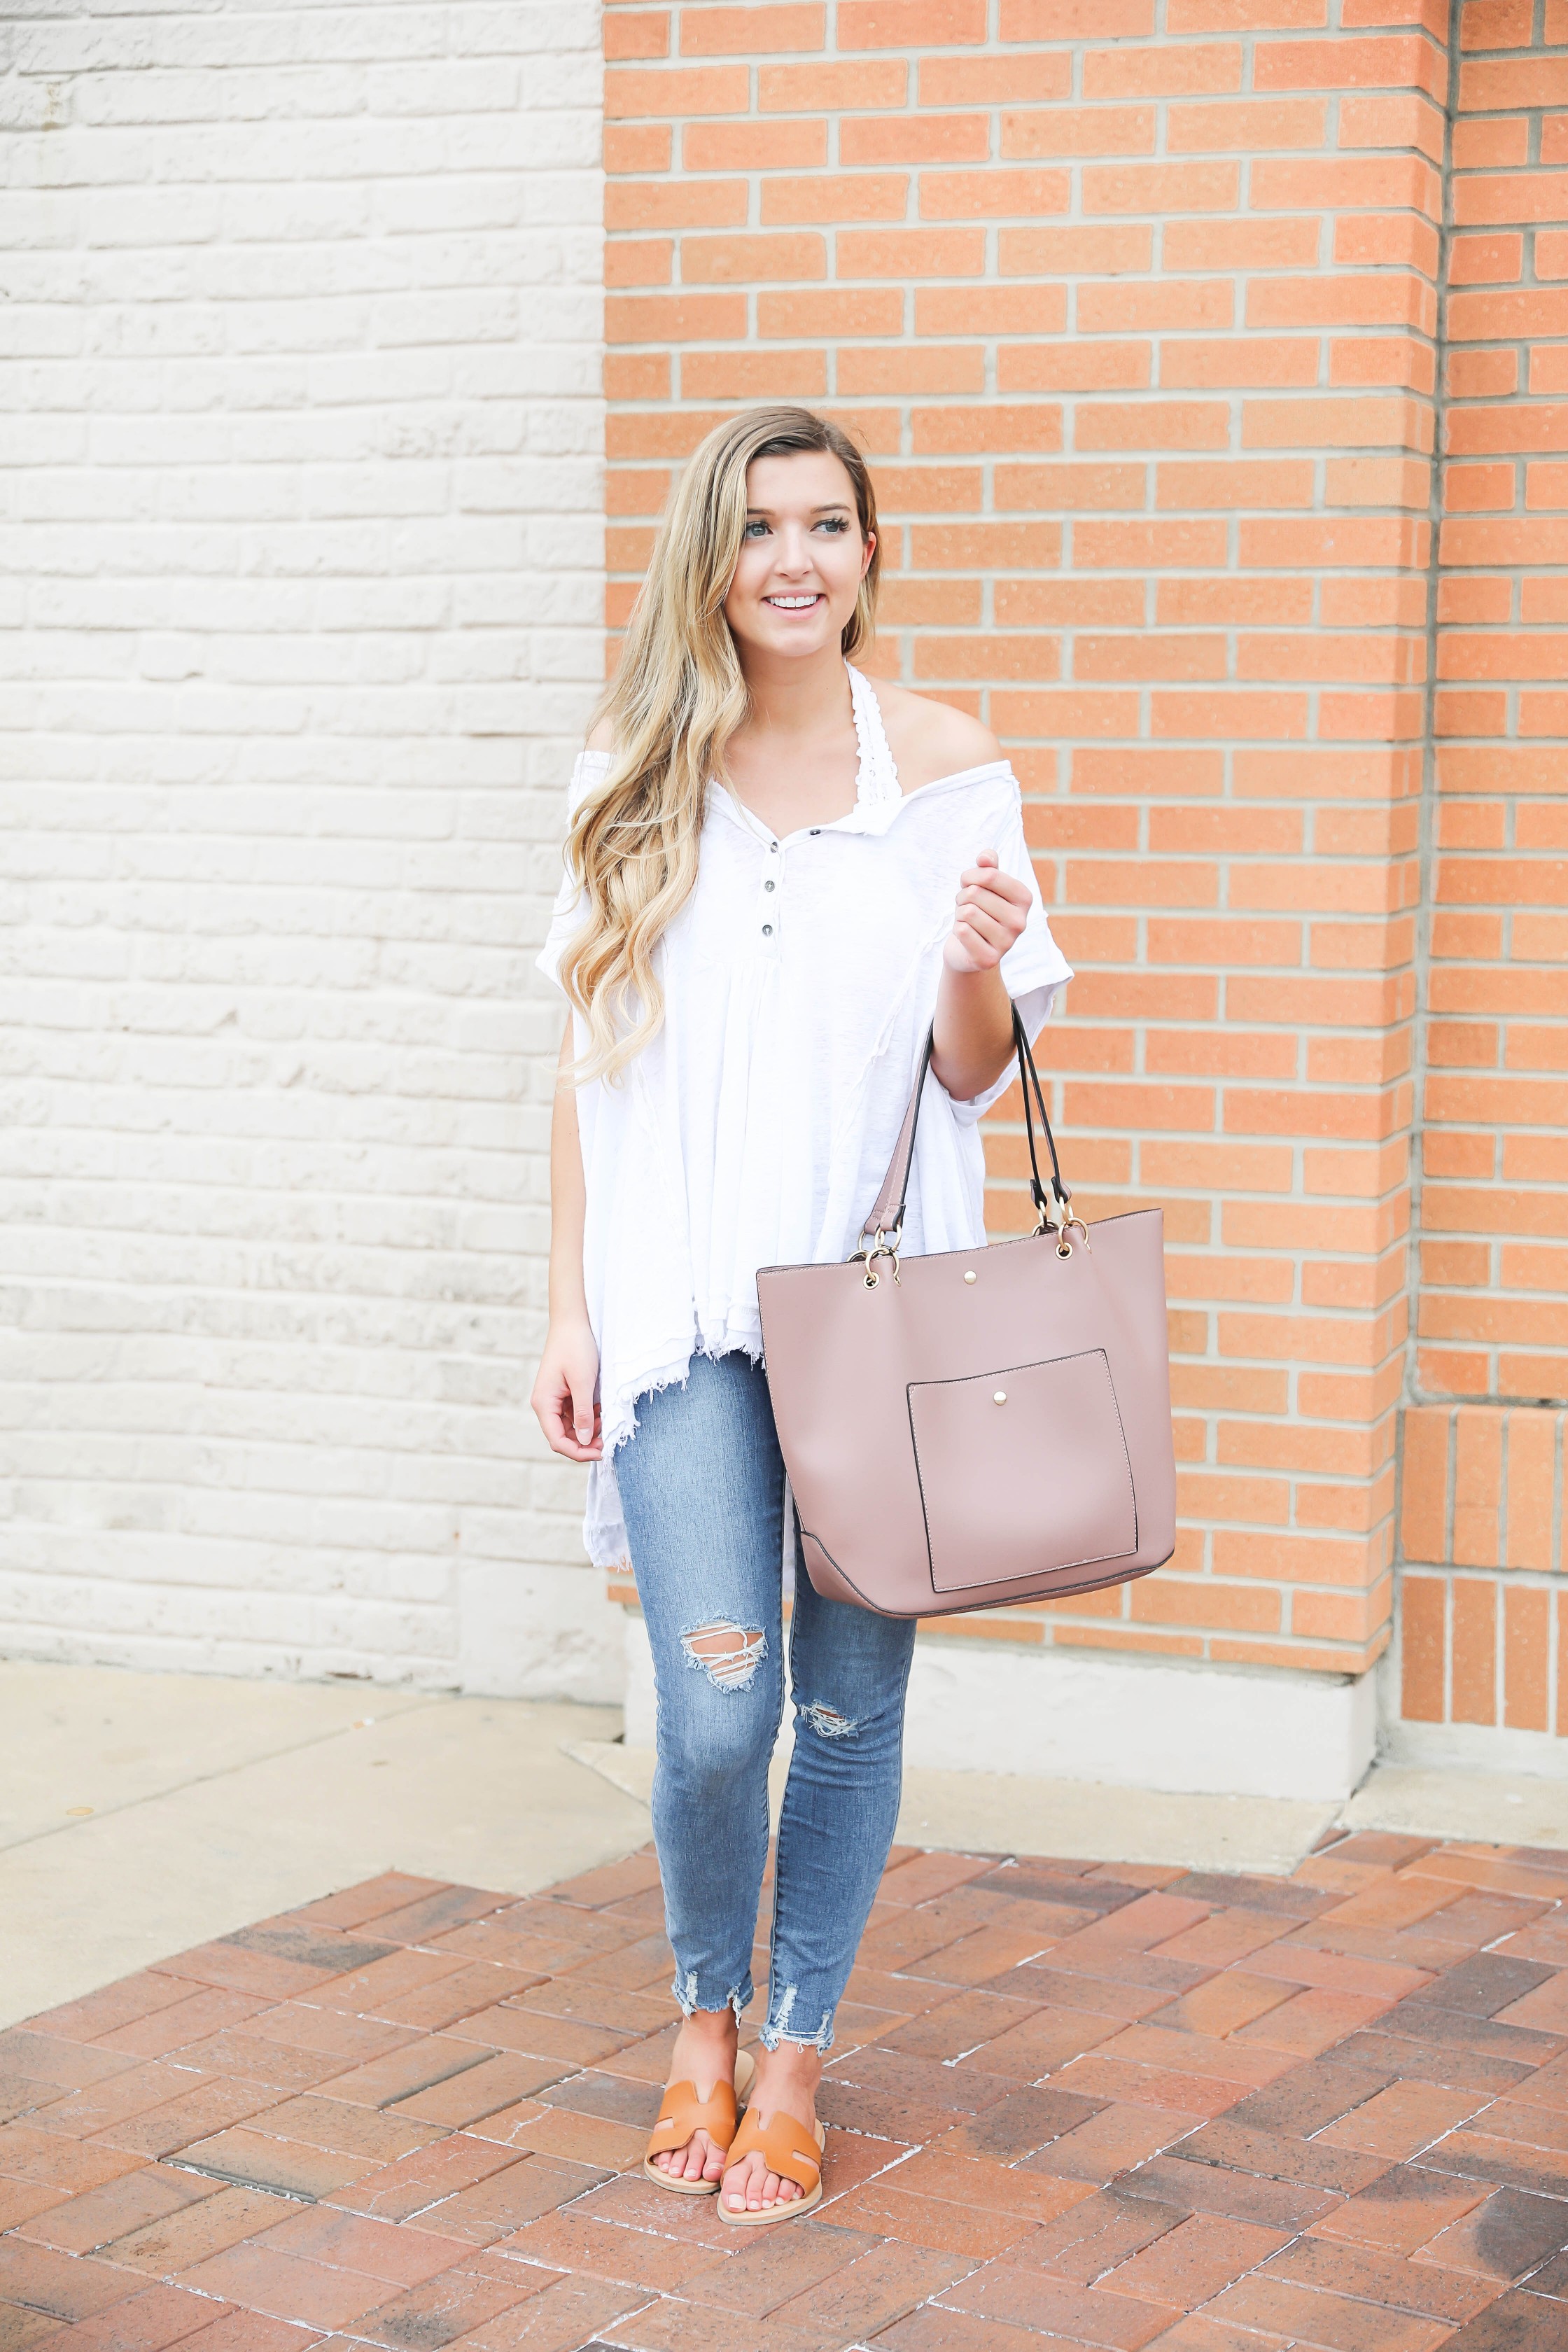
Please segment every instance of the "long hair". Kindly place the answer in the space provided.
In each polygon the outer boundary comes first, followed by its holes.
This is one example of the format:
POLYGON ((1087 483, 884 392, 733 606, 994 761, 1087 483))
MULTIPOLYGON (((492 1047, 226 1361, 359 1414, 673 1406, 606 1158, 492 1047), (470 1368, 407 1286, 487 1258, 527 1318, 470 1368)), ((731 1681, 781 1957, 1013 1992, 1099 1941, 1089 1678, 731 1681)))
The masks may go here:
MULTIPOLYGON (((725 746, 749 712, 748 694, 723 606, 742 551, 745 520, 747 468, 760 457, 819 450, 839 458, 850 478, 863 539, 876 533, 875 495, 862 454, 839 426, 800 405, 779 404, 752 407, 712 430, 689 457, 658 530, 650 562, 630 619, 620 664, 595 714, 613 724, 614 751, 608 773, 579 803, 565 845, 568 866, 586 896, 584 920, 563 951, 560 977, 588 1030, 588 1048, 574 1076, 616 1077, 656 1034, 663 1019, 663 999, 653 951, 695 886, 709 780, 723 776, 725 746)), ((847 658, 872 637, 879 551, 876 547, 840 640, 847 658)))

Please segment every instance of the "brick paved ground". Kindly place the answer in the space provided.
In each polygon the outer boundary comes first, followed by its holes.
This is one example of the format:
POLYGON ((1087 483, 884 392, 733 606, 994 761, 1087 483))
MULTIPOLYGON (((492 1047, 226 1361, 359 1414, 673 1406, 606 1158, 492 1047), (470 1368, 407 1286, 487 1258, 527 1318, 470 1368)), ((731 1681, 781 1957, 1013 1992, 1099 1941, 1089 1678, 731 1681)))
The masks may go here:
POLYGON ((727 2231, 708 2201, 676 2201, 639 2176, 672 2030, 658 1888, 649 1853, 525 1900, 394 1875, 184 1954, 0 2038, 0 2352, 349 2352, 349 2347, 731 2352, 1029 2352, 1045 2342, 1162 2352, 1565 2352, 1568 2317, 1568 1854, 1353 1834, 1324 1847, 1285 1881, 1109 1864, 895 1852, 846 2008, 822 2105, 831 2130, 823 2216, 760 2236, 727 2231))

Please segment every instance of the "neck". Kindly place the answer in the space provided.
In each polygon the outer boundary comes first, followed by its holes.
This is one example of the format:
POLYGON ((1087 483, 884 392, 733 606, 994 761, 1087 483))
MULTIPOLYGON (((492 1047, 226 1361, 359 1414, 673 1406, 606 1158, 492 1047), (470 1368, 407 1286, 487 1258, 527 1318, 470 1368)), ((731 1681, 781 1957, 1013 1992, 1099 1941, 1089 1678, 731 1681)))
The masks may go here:
POLYGON ((738 645, 737 651, 751 701, 751 729, 776 735, 812 736, 842 727, 850 705, 849 686, 843 656, 836 646, 808 657, 783 660, 738 645))

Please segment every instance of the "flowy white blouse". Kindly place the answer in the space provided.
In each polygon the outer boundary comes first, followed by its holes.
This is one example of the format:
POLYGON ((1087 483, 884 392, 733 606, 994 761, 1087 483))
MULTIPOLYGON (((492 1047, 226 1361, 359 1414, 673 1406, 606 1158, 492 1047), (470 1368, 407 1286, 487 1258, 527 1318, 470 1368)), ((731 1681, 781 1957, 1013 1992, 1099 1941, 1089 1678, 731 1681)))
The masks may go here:
MULTIPOLYGON (((657 950, 666 1001, 662 1028, 615 1082, 586 1082, 575 1097, 585 1184, 584 1292, 599 1354, 604 1461, 591 1466, 584 1539, 596 1565, 624 1560, 627 1546, 612 1466, 615 1450, 635 1429, 637 1400, 685 1377, 694 1354, 763 1353, 755 1276, 761 1265, 843 1259, 855 1248, 889 1160, 933 1013, 961 873, 984 847, 1031 889, 1026 929, 1002 961, 1002 977, 1032 1039, 1071 972, 1052 938, 1025 839, 1018 784, 1006 761, 984 763, 902 793, 872 688, 849 669, 859 756, 856 805, 844 818, 776 837, 721 783, 710 786, 695 887, 657 950)), ((957 1102, 930 1076, 919 1126, 902 1248, 910 1254, 983 1245, 984 1158, 977 1121, 1011 1081, 1011 1066, 983 1096, 957 1102)), ((538 967, 558 984, 562 951, 582 919, 581 890, 566 874, 538 967)), ((571 806, 608 771, 609 754, 584 751, 573 771, 571 806)))

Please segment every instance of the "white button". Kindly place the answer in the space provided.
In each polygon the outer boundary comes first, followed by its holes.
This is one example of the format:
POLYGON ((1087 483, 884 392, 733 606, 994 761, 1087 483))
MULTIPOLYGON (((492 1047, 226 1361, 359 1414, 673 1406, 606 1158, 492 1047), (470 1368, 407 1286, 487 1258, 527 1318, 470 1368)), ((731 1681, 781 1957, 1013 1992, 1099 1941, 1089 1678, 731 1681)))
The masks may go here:
POLYGON ((963 1275, 963 1280, 966 1285, 973 1285, 978 1277, 973 1270, 966 1270, 963 1275))
POLYGON ((1006 1401, 1006 1392, 1003 1391, 998 1391, 994 1393, 993 1402, 998 1405, 1004 1405, 1006 1401))

